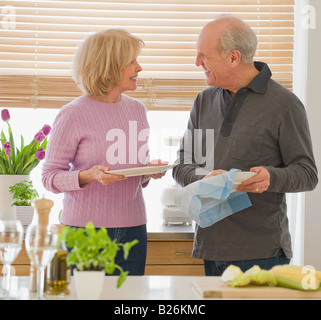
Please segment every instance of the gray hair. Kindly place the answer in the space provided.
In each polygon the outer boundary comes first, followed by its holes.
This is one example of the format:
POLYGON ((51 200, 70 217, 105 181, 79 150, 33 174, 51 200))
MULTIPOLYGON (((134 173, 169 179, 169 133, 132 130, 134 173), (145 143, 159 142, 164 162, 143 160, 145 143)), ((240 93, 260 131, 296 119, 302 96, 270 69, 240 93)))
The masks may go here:
MULTIPOLYGON (((253 62, 253 58, 257 48, 257 39, 256 35, 252 29, 248 25, 244 23, 233 24, 229 27, 226 30, 221 37, 219 43, 219 49, 222 55, 226 55, 233 50, 239 50, 242 56, 242 60, 244 64, 249 64, 253 62)), ((229 19, 228 16, 224 16, 217 20, 229 19)), ((243 21, 239 19, 234 17, 231 19, 235 19, 240 21, 243 21)))

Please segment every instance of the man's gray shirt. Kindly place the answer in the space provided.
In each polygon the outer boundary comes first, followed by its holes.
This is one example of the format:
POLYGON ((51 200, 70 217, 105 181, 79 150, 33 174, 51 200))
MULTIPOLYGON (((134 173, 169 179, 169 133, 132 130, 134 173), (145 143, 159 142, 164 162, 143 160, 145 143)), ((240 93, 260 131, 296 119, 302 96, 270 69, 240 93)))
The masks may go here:
MULTIPOLYGON (((233 168, 247 171, 256 166, 263 166, 270 172, 270 185, 267 191, 260 193, 248 193, 252 204, 249 208, 236 213, 207 228, 196 227, 194 241, 193 257, 208 260, 229 261, 268 258, 275 256, 282 248, 287 258, 292 258, 291 239, 287 220, 285 192, 302 192, 314 189, 318 182, 317 170, 314 159, 310 134, 305 108, 295 95, 272 79, 270 70, 266 64, 259 62, 255 62, 255 66, 260 72, 247 87, 239 89, 232 100, 228 91, 218 87, 209 87, 198 94, 191 111, 187 130, 194 133, 194 129, 202 129, 201 149, 204 157, 209 159, 214 156, 214 166, 211 170, 222 169, 229 170, 233 168), (214 146, 210 151, 206 150, 206 129, 214 129, 214 146)), ((195 169, 200 167, 193 154, 184 153, 184 140, 179 151, 179 165, 173 169, 173 177, 181 186, 185 186, 204 177, 195 174, 195 169)), ((192 152, 197 142, 193 140, 192 152)), ((204 162, 203 167, 208 168, 204 162)))

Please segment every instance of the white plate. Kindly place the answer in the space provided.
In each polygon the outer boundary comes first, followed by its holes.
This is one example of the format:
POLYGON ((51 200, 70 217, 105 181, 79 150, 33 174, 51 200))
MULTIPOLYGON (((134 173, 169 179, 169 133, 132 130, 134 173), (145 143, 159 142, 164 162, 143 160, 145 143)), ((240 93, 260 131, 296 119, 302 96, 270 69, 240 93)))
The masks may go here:
POLYGON ((250 178, 255 175, 257 174, 254 172, 237 172, 236 177, 234 183, 234 185, 238 185, 242 183, 244 181, 250 178))
POLYGON ((252 177, 257 174, 254 172, 237 172, 234 182, 234 183, 233 187, 231 191, 232 192, 236 191, 236 187, 242 183, 244 181, 252 177))
POLYGON ((172 164, 170 165, 160 165, 150 166, 140 167, 125 169, 107 171, 104 172, 107 173, 121 175, 128 177, 138 176, 162 173, 172 168, 178 164, 172 164))

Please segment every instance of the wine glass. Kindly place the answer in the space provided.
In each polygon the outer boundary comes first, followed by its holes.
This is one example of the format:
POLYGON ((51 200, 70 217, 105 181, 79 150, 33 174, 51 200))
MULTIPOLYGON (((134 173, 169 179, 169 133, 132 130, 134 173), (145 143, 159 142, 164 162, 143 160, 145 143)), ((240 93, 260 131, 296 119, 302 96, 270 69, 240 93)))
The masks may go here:
POLYGON ((57 227, 53 225, 45 225, 37 224, 35 225, 29 225, 27 229, 25 244, 27 253, 31 261, 37 269, 37 295, 36 299, 41 300, 45 300, 43 295, 44 289, 44 272, 46 267, 54 256, 57 250, 59 232, 57 227))
POLYGON ((21 222, 18 220, 0 220, 0 260, 3 264, 4 272, 3 283, 4 299, 10 299, 10 277, 11 265, 17 256, 21 249, 22 245, 24 231, 21 222))

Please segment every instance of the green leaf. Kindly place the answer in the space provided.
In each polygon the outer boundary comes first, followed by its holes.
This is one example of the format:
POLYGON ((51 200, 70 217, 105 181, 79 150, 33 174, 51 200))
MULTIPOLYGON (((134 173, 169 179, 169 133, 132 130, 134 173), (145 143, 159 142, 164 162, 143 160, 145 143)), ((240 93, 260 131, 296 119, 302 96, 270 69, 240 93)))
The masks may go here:
POLYGON ((24 139, 22 135, 21 136, 21 145, 20 150, 23 150, 24 146, 24 139))
POLYGON ((45 151, 47 146, 48 141, 47 137, 46 137, 41 144, 38 149, 41 148, 43 148, 45 151))
POLYGON ((34 159, 31 163, 28 164, 28 166, 22 169, 21 174, 26 175, 26 174, 30 174, 31 171, 38 165, 40 161, 38 159, 34 159))
POLYGON ((96 232, 94 225, 92 222, 88 222, 85 228, 85 229, 89 237, 92 236, 94 236, 96 232))
POLYGON ((117 288, 120 288, 122 284, 123 284, 127 277, 128 273, 128 271, 124 272, 121 272, 118 278, 117 283, 117 288))
POLYGON ((105 272, 108 274, 113 274, 115 270, 116 266, 114 262, 109 262, 111 263, 106 263, 105 268, 105 272))
POLYGON ((11 154, 12 164, 16 163, 15 162, 15 145, 13 136, 11 127, 9 123, 8 124, 9 140, 11 144, 11 154))
POLYGON ((137 240, 133 240, 133 241, 125 243, 123 246, 124 254, 124 258, 127 260, 129 253, 130 249, 140 241, 137 240))
POLYGON ((16 160, 15 168, 14 171, 15 169, 15 174, 18 174, 18 172, 22 172, 24 159, 24 155, 20 152, 16 160))
POLYGON ((8 160, 8 157, 6 155, 4 150, 1 150, 0 155, 1 159, 5 162, 9 161, 8 160))
POLYGON ((0 158, 0 170, 1 174, 6 174, 7 173, 6 168, 6 167, 2 158, 0 158))
POLYGON ((28 164, 29 166, 34 159, 35 161, 35 157, 34 155, 30 155, 26 160, 26 157, 24 162, 23 169, 21 170, 25 170, 28 166, 28 164))
POLYGON ((1 135, 1 144, 2 144, 8 141, 3 131, 3 130, 2 128, 1 135))

